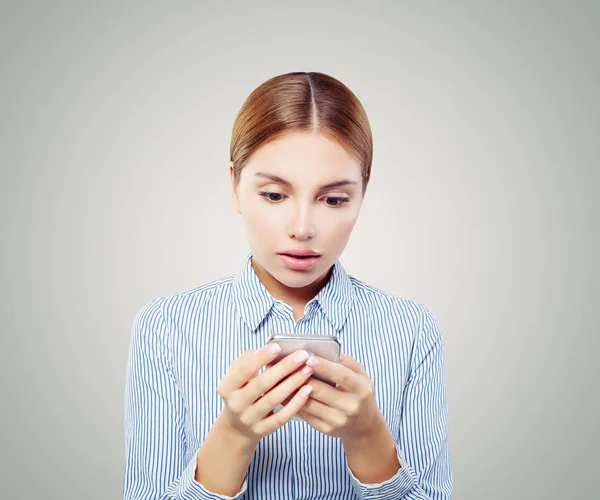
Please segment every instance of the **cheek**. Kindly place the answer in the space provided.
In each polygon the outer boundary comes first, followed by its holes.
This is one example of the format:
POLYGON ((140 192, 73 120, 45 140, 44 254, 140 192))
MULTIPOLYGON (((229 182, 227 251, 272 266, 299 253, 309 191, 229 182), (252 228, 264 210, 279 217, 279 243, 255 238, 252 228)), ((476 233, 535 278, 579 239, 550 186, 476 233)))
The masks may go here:
POLYGON ((257 200, 247 200, 244 206, 243 217, 246 227, 254 232, 258 232, 263 234, 268 233, 274 233, 278 231, 282 225, 286 223, 287 216, 284 210, 274 210, 259 199, 257 200))
POLYGON ((337 213, 331 214, 332 213, 326 214, 321 218, 321 222, 318 226, 322 233, 329 234, 338 238, 352 231, 357 219, 358 214, 355 212, 351 212, 347 212, 338 214, 337 213))

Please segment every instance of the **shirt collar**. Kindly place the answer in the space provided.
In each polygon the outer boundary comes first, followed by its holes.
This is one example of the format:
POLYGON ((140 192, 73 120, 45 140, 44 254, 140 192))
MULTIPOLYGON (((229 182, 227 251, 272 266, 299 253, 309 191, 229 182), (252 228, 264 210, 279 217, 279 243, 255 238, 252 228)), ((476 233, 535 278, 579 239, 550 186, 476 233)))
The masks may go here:
MULTIPOLYGON (((232 286, 233 300, 242 320, 255 332, 274 305, 275 300, 262 283, 253 268, 251 262, 252 253, 250 252, 239 270, 234 274, 232 286)), ((354 288, 349 276, 338 259, 335 263, 329 280, 312 301, 317 302, 328 320, 337 331, 341 330, 346 321, 353 304, 355 296, 354 288)))

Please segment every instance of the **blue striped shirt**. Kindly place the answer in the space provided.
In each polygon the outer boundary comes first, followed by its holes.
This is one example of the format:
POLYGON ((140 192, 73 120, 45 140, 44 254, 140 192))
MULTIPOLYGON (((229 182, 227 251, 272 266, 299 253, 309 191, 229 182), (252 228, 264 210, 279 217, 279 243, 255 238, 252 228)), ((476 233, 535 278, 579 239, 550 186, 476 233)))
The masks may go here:
POLYGON ((445 370, 441 330, 433 314, 425 305, 384 292, 347 274, 339 260, 335 264, 329 281, 305 307, 304 317, 295 322, 290 304, 273 298, 251 267, 251 252, 237 273, 190 290, 153 299, 141 308, 133 322, 125 391, 125 429, 126 461, 123 491, 123 500, 177 499, 450 499, 453 482, 450 465, 445 370), (271 333, 334 334, 341 340, 343 353, 347 353, 363 365, 374 384, 376 400, 394 438, 401 467, 392 478, 377 484, 363 484, 351 473, 340 439, 322 434, 303 421, 291 421, 259 441, 240 491, 234 498, 213 493, 195 480, 196 454, 224 404, 216 389, 232 361, 246 350, 262 348, 271 333))

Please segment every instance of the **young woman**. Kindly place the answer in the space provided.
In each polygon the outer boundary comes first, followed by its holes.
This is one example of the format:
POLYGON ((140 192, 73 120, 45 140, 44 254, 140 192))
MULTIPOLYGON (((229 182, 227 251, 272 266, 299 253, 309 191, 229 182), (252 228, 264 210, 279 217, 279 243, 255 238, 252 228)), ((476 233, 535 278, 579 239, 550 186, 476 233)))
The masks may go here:
POLYGON ((133 325, 125 394, 126 460, 123 499, 346 499, 355 498, 402 499, 449 499, 452 488, 448 435, 447 404, 442 334, 434 315, 425 305, 381 291, 346 273, 339 259, 353 230, 369 180, 372 160, 372 136, 366 113, 355 95, 341 82, 325 74, 296 72, 273 77, 254 90, 244 103, 236 119, 231 140, 230 173, 234 208, 243 218, 251 251, 236 273, 194 289, 154 299, 139 311, 133 325), (266 342, 271 333, 326 334, 339 336, 343 347, 342 360, 336 363, 300 350, 273 364, 278 351, 266 342), (316 379, 314 373, 331 378, 335 386, 316 379))

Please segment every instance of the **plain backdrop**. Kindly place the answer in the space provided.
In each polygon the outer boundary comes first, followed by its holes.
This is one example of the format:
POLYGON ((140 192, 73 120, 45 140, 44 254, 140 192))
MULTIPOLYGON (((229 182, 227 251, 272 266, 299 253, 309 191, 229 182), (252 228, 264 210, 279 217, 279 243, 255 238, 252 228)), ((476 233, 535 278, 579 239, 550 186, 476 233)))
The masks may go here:
POLYGON ((120 498, 124 468, 124 382, 132 322, 137 311, 152 298, 192 288, 236 272, 248 250, 240 216, 232 209, 228 174, 229 142, 235 117, 247 94, 270 77, 292 71, 321 71, 338 78, 355 92, 367 111, 375 138, 372 177, 356 228, 340 260, 350 274, 388 292, 425 303, 436 315, 443 330, 448 382, 451 454, 456 500, 593 498, 597 493, 599 431, 599 352, 600 12, 597 1, 505 1, 439 2, 276 1, 228 2, 158 2, 4 1, 0 3, 0 86, 1 356, 0 497, 14 499, 58 498, 95 500, 120 498))

